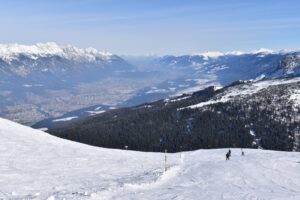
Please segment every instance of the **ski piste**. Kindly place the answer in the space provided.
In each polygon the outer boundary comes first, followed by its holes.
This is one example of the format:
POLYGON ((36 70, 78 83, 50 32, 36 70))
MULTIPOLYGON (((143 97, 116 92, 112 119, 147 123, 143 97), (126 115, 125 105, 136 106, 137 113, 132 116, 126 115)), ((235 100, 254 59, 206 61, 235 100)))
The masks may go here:
POLYGON ((64 199, 118 199, 122 200, 137 199, 229 199, 300 199, 300 181, 299 177, 300 167, 300 157, 298 152, 289 152, 269 151, 257 149, 243 149, 245 156, 241 156, 241 149, 231 148, 232 154, 229 161, 225 162, 225 155, 228 149, 200 150, 180 153, 167 154, 167 171, 164 172, 165 153, 149 153, 124 150, 109 149, 94 147, 57 138, 46 133, 0 118, 0 199, 47 199, 51 200, 64 199))

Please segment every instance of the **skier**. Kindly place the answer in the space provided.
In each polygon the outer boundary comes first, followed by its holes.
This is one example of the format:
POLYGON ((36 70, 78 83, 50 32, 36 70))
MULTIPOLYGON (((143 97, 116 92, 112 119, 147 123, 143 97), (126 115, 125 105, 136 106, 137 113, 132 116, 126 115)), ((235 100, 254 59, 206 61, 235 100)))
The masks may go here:
POLYGON ((226 155, 226 160, 229 160, 230 159, 229 152, 227 152, 226 155))
POLYGON ((231 156, 231 152, 230 148, 228 152, 229 156, 230 158, 231 156))

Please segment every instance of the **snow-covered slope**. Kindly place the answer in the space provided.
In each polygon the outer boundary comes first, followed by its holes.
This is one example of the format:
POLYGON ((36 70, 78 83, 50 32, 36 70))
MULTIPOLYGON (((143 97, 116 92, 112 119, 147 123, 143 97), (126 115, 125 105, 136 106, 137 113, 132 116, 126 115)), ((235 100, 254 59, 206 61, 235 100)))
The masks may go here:
POLYGON ((300 167, 300 158, 299 153, 295 153, 255 150, 245 150, 247 156, 241 157, 239 149, 232 149, 232 157, 231 161, 225 161, 225 155, 226 149, 212 150, 202 150, 180 154, 168 154, 168 170, 164 174, 164 154, 156 153, 148 153, 106 149, 93 147, 60 139, 47 134, 0 118, 0 199, 123 199, 211 199, 300 199, 300 181, 299 177, 300 167))
MULTIPOLYGON (((250 98, 250 96, 255 94, 261 91, 266 90, 270 87, 292 84, 296 84, 300 82, 300 77, 295 77, 297 78, 287 79, 279 79, 260 81, 248 81, 240 82, 240 85, 238 85, 234 87, 229 87, 222 92, 211 99, 207 101, 199 103, 199 104, 189 106, 188 108, 200 108, 205 106, 219 103, 223 103, 236 100, 238 98, 250 98)), ((291 101, 292 107, 299 107, 299 104, 295 95, 299 95, 299 89, 297 86, 296 88, 290 87, 288 91, 283 91, 287 93, 283 96, 282 94, 282 101, 284 97, 286 100, 291 101)), ((276 96, 275 92, 274 92, 273 96, 276 96)))

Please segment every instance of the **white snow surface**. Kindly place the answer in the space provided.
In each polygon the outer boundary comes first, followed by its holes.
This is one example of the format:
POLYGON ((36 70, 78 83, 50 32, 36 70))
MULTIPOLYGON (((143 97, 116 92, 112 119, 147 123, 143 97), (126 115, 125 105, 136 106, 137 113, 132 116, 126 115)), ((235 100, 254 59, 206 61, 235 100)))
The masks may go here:
POLYGON ((97 57, 108 60, 111 58, 112 54, 108 52, 98 50, 94 48, 87 48, 83 49, 79 48, 69 45, 65 46, 61 46, 53 42, 49 42, 47 43, 39 43, 35 45, 30 45, 8 44, 0 44, 0 58, 8 62, 10 62, 14 59, 20 55, 27 55, 33 59, 37 59, 39 57, 56 56, 60 56, 69 59, 78 60, 82 60, 95 61, 97 57))
POLYGON ((241 200, 246 199, 300 199, 300 154, 295 152, 281 152, 244 149, 246 155, 242 158, 240 149, 232 149, 232 157, 230 161, 225 161, 225 154, 228 149, 204 150, 183 153, 180 159, 180 154, 167 154, 168 168, 167 172, 163 172, 164 164, 164 153, 149 153, 98 148, 57 138, 41 131, 26 127, 4 119, 0 119, 0 199, 47 199, 51 200, 64 199, 118 199, 122 200, 143 199, 167 200, 174 199, 180 200, 193 199, 212 199, 216 200, 223 199, 241 200))
POLYGON ((194 56, 202 56, 204 60, 209 60, 211 57, 211 59, 218 58, 222 56, 231 55, 241 55, 246 53, 239 51, 233 51, 222 53, 224 52, 214 51, 206 51, 208 52, 196 53, 191 54, 194 56))
POLYGON ((289 97, 290 101, 292 101, 296 107, 300 107, 300 90, 294 90, 293 92, 295 93, 291 94, 290 99, 289 97))
POLYGON ((95 110, 93 111, 85 111, 91 115, 95 115, 107 112, 103 110, 95 110))
POLYGON ((63 118, 52 120, 54 122, 61 122, 70 121, 74 119, 78 118, 78 116, 73 116, 69 117, 63 118))
POLYGON ((234 51, 223 52, 217 51, 209 51, 198 53, 193 53, 190 55, 195 56, 202 56, 204 60, 215 59, 224 56, 235 56, 247 54, 258 54, 258 57, 264 57, 265 55, 274 54, 278 54, 295 53, 300 53, 300 49, 289 49, 275 50, 264 48, 260 48, 260 49, 249 51, 250 52, 234 51))

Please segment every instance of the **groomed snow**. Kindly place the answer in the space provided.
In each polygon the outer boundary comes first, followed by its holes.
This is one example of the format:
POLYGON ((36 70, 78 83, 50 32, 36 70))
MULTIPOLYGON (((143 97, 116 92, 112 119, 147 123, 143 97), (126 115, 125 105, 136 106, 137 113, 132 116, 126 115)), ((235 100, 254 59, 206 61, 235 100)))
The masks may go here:
POLYGON ((244 150, 246 155, 242 158, 240 149, 232 149, 232 158, 229 162, 224 160, 227 149, 209 150, 202 150, 183 153, 180 159, 180 154, 168 154, 168 170, 164 174, 164 154, 158 153, 147 153, 99 148, 60 139, 49 135, 41 131, 35 130, 0 118, 0 199, 101 199, 118 199, 122 200, 143 199, 162 199, 166 200, 175 199, 179 200, 194 199, 240 199, 300 199, 300 154, 293 152, 281 152, 257 150, 244 150))

